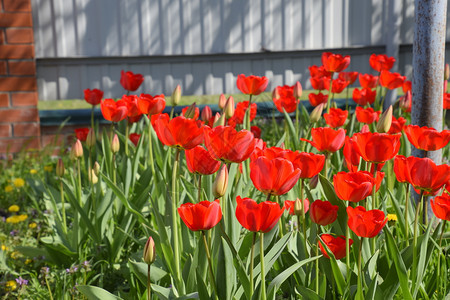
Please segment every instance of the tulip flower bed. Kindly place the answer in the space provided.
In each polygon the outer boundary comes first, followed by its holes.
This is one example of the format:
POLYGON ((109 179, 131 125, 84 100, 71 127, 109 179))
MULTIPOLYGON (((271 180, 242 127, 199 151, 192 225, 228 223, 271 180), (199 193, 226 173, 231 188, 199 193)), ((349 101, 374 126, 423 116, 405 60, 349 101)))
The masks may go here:
MULTIPOLYGON (((350 65, 350 57, 324 52, 321 66, 310 66, 311 84, 318 91, 307 95, 315 110, 310 115, 299 102, 302 92, 301 84, 276 87, 272 94, 275 107, 285 116, 283 120, 259 119, 255 99, 267 88, 268 78, 242 75, 237 76, 237 88, 249 98, 235 105, 233 98, 219 97, 221 112, 213 116, 208 106, 201 111, 194 105, 184 109, 181 116, 161 113, 166 104, 164 95, 133 94, 143 81, 142 75, 122 71, 121 84, 127 92, 120 100, 104 99, 101 90, 85 90, 85 100, 93 106, 100 104, 104 118, 112 123, 110 130, 99 131, 93 121, 91 128, 76 130, 76 141, 55 160, 47 154, 23 154, 17 161, 3 163, 1 178, 3 215, 0 257, 2 298, 42 299, 443 299, 449 295, 450 237, 447 222, 450 218, 450 131, 410 125, 411 85, 403 76, 389 71, 396 59, 382 55, 372 55, 369 62, 377 75, 343 72, 350 65), (344 92, 358 77, 361 87, 354 90, 349 100, 358 104, 354 112, 335 107, 334 94, 344 92), (381 112, 386 90, 402 87, 405 93, 393 107, 381 112), (411 147, 429 151, 442 150, 444 163, 411 156, 411 147), (419 201, 410 200, 415 193, 419 201)), ((182 91, 177 87, 171 97, 176 106, 182 91)), ((444 108, 448 108, 448 98, 444 97, 444 108)))

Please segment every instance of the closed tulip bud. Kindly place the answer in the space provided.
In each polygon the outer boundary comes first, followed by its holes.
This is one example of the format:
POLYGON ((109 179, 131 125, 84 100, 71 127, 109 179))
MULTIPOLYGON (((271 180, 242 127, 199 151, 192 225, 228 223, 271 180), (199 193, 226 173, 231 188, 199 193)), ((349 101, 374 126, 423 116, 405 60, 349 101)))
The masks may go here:
POLYGON ((319 178, 318 174, 316 175, 311 178, 309 183, 310 189, 312 189, 316 188, 318 184, 319 178))
POLYGON ((230 96, 227 101, 225 107, 224 113, 226 118, 230 118, 234 115, 235 107, 234 100, 232 96, 230 96))
POLYGON ((118 138, 117 134, 115 134, 111 143, 111 150, 113 153, 117 153, 119 151, 120 147, 119 139, 118 138))
POLYGON ((99 175, 100 167, 99 163, 96 161, 93 166, 93 171, 94 169, 95 175, 99 176, 97 175, 99 175))
POLYGON ((56 172, 57 176, 61 178, 62 177, 64 176, 65 170, 64 164, 62 159, 60 158, 59 157, 56 167, 56 172))
POLYGON ((378 122, 376 128, 379 133, 387 133, 390 129, 392 123, 392 119, 393 109, 392 104, 380 117, 378 122))
POLYGON ((294 211, 295 215, 299 216, 302 215, 302 208, 303 210, 302 199, 301 201, 298 197, 294 202, 294 211))
POLYGON ((325 104, 323 103, 320 104, 314 108, 310 115, 310 121, 311 123, 315 123, 319 121, 322 115, 323 109, 325 104))
POLYGON ((213 127, 222 126, 226 125, 225 124, 225 114, 220 115, 219 113, 216 113, 214 120, 213 127))
POLYGON ((201 120, 205 122, 208 122, 212 117, 212 111, 211 109, 207 104, 203 109, 201 113, 201 120))
POLYGON ((279 99, 280 97, 279 93, 277 88, 275 88, 272 92, 272 99, 279 99))
POLYGON ((98 180, 97 174, 96 174, 94 169, 90 169, 90 170, 88 174, 89 181, 93 184, 95 184, 99 181, 98 180))
POLYGON ((171 101, 172 99, 172 105, 175 106, 179 104, 181 97, 181 89, 180 85, 177 85, 172 94, 171 101))
POLYGON ((223 110, 224 109, 226 105, 227 99, 224 94, 221 94, 219 98, 219 102, 218 105, 221 110, 223 110))
POLYGON ((195 102, 189 106, 184 114, 184 117, 190 119, 194 118, 196 109, 196 104, 195 102))
POLYGON ((91 147, 95 146, 96 142, 96 138, 95 131, 91 128, 88 133, 86 140, 86 143, 87 147, 91 148, 91 147))
POLYGON ((75 143, 72 148, 73 158, 77 159, 83 156, 83 148, 80 140, 77 139, 75 143))
POLYGON ((154 262, 156 258, 156 254, 155 245, 153 238, 150 236, 148 239, 144 248, 143 256, 144 262, 150 265, 154 262))
POLYGON ((444 80, 447 81, 450 77, 450 67, 448 63, 445 65, 444 74, 444 80))
POLYGON ((411 107, 412 95, 411 91, 407 91, 404 96, 400 97, 399 101, 399 105, 403 110, 408 111, 411 107))
POLYGON ((300 99, 300 98, 302 94, 302 87, 300 83, 300 82, 297 81, 295 85, 294 86, 293 94, 296 99, 300 99))
POLYGON ((228 172, 226 164, 223 164, 219 170, 216 176, 215 180, 213 184, 213 194, 215 198, 219 198, 223 196, 225 193, 227 188, 228 182, 228 172))

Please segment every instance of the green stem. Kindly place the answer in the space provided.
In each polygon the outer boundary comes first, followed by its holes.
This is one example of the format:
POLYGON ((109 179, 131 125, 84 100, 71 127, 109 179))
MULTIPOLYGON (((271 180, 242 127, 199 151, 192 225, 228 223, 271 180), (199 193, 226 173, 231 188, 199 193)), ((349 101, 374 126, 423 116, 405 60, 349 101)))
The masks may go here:
POLYGON ((152 129, 153 131, 152 125, 150 119, 149 120, 149 126, 148 130, 149 142, 149 161, 152 173, 153 178, 155 178, 155 171, 153 154, 153 150, 152 135, 152 129))
POLYGON ((329 93, 327 101, 327 113, 329 113, 331 105, 332 88, 333 81, 333 77, 334 73, 332 71, 330 81, 329 93))
MULTIPOLYGON (((319 261, 320 260, 316 259, 315 264, 315 288, 316 294, 319 294, 319 261)), ((318 256, 319 254, 319 240, 317 243, 316 251, 315 255, 318 256)), ((318 231, 319 229, 320 230, 319 226, 317 223, 318 231)), ((319 231, 318 232, 318 237, 319 235, 319 231)))
POLYGON ((254 290, 254 280, 253 276, 254 262, 254 249, 256 238, 256 236, 257 232, 253 232, 252 244, 250 256, 250 299, 252 298, 254 290))
POLYGON ((322 171, 325 178, 327 178, 328 168, 329 161, 328 163, 329 152, 326 152, 324 153, 325 157, 325 161, 324 166, 322 171))
POLYGON ((358 259, 358 269, 357 288, 357 295, 358 293, 360 298, 361 296, 363 300, 363 296, 362 277, 361 267, 362 263, 362 246, 364 238, 362 236, 360 240, 358 259))
POLYGON ((82 201, 81 198, 82 194, 81 183, 81 167, 80 158, 77 158, 77 164, 78 182, 78 186, 77 193, 80 206, 82 205, 82 201))
POLYGON ((203 175, 199 174, 198 185, 198 203, 201 202, 202 190, 202 176, 203 175))
POLYGON ((47 288, 49 292, 50 299, 53 300, 53 297, 51 289, 49 283, 47 279, 47 276, 44 276, 47 288))
MULTIPOLYGON (((347 281, 350 282, 350 243, 349 245, 350 233, 348 223, 348 217, 347 215, 346 230, 345 234, 346 242, 346 261, 347 277, 347 281)), ((349 203, 348 201, 345 201, 346 207, 347 210, 349 203)))
POLYGON ((408 211, 410 199, 409 198, 409 183, 405 183, 406 191, 405 211, 405 231, 406 245, 409 246, 409 228, 408 217, 409 211, 408 211))
MULTIPOLYGON (((440 269, 441 271, 441 266, 440 261, 441 263, 441 257, 443 251, 445 251, 441 248, 442 244, 442 239, 445 229, 447 220, 443 220, 442 228, 439 240, 439 246, 438 261, 437 274, 437 278, 440 278, 440 273, 441 275, 440 269)), ((438 287, 439 294, 441 294, 440 292, 441 288, 441 284, 439 282, 438 287)), ((444 258, 445 260, 445 255, 444 258)))
POLYGON ((94 131, 94 106, 92 106, 91 111, 91 127, 94 131))
POLYGON ((300 198, 302 202, 302 230, 303 234, 304 246, 306 257, 307 258, 308 258, 308 254, 306 236, 306 225, 305 210, 304 191, 304 179, 300 179, 300 198))
POLYGON ((415 290, 416 280, 416 276, 417 276, 416 272, 417 266, 417 240, 418 226, 419 212, 420 212, 423 200, 423 191, 421 191, 420 195, 420 199, 416 206, 416 210, 414 224, 414 230, 413 243, 412 248, 413 246, 413 255, 412 276, 412 290, 415 290))
POLYGON ((67 225, 66 221, 65 206, 64 190, 63 186, 62 177, 60 180, 60 193, 62 208, 63 227, 64 234, 65 233, 67 233, 67 225))
POLYGON ((244 125, 245 123, 244 129, 249 130, 250 132, 251 124, 250 118, 251 112, 252 96, 254 95, 250 94, 249 97, 249 104, 246 110, 245 114, 245 118, 244 125))
POLYGON ((215 296, 216 300, 218 296, 217 289, 215 282, 215 278, 213 272, 212 266, 211 257, 208 245, 206 238, 205 232, 203 230, 202 233, 205 249, 208 261, 208 268, 211 284, 213 287, 215 294, 215 296))
POLYGON ((300 127, 299 126, 299 107, 300 99, 299 101, 298 99, 299 103, 297 103, 296 110, 296 127, 297 139, 300 135, 299 130, 300 127))
POLYGON ((177 214, 177 207, 178 203, 176 195, 176 189, 177 177, 178 165, 179 161, 180 149, 176 149, 175 158, 173 167, 172 180, 172 229, 173 243, 174 253, 175 271, 175 275, 179 285, 181 281, 180 266, 180 259, 181 259, 179 251, 178 229, 177 214))
POLYGON ((116 156, 114 153, 112 156, 112 165, 113 171, 112 169, 113 177, 113 183, 116 184, 116 170, 115 161, 116 156))
POLYGON ((260 299, 265 300, 266 298, 265 276, 264 263, 264 234, 262 231, 260 234, 260 255, 261 275, 261 291, 260 295, 261 295, 260 299))
POLYGON ((126 125, 125 140, 125 153, 127 157, 128 155, 128 149, 129 133, 129 123, 128 120, 126 125))
POLYGON ((147 300, 150 300, 151 298, 151 285, 150 274, 151 264, 148 264, 147 277, 147 300))

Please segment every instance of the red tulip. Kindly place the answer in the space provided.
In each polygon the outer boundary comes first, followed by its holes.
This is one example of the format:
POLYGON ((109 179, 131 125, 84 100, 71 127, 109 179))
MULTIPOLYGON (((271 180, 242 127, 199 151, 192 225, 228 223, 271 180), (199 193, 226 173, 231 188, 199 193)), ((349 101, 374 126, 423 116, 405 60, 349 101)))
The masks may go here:
POLYGON ((106 99, 102 101, 100 105, 103 116, 106 120, 113 122, 118 122, 126 118, 127 116, 127 107, 126 102, 122 100, 118 100, 117 102, 112 99, 106 99))
POLYGON ((201 116, 200 116, 202 121, 206 123, 208 123, 212 117, 213 117, 211 108, 207 105, 205 105, 201 112, 201 116))
POLYGON ((435 195, 450 179, 450 165, 446 164, 440 165, 436 165, 430 158, 420 158, 411 156, 407 158, 401 155, 397 155, 394 160, 394 171, 399 182, 409 182, 414 188, 417 193, 423 192, 426 195, 435 195))
POLYGON ((393 57, 388 57, 387 55, 383 54, 375 55, 377 54, 372 54, 369 60, 370 66, 376 71, 380 72, 383 70, 390 70, 395 62, 395 58, 393 57))
POLYGON ((411 81, 407 80, 406 79, 403 83, 402 88, 403 92, 405 93, 409 91, 411 91, 412 87, 412 85, 411 81))
POLYGON ((183 204, 178 208, 178 212, 181 218, 188 228, 193 231, 208 230, 217 225, 222 218, 222 213, 220 205, 218 200, 212 202, 206 201, 202 201, 196 204, 188 203, 183 204))
MULTIPOLYGON (((332 80, 331 94, 332 93, 341 93, 349 84, 347 81, 340 78, 339 78, 332 80)), ((330 81, 325 81, 324 83, 326 91, 330 89, 330 81)))
POLYGON ((406 124, 406 119, 402 117, 399 117, 397 120, 393 115, 392 117, 392 121, 390 130, 387 132, 390 134, 394 134, 402 132, 405 124, 406 124))
MULTIPOLYGON (((346 241, 345 236, 340 236, 334 237, 333 235, 329 234, 322 234, 320 237, 320 241, 319 246, 322 253, 326 258, 330 258, 323 244, 325 244, 329 251, 333 253, 333 254, 337 260, 342 258, 346 256, 346 241)), ((353 244, 353 240, 349 238, 349 247, 353 244)))
MULTIPOLYGON (((285 209, 288 210, 290 215, 296 215, 295 210, 295 203, 296 201, 300 201, 300 203, 303 203, 305 207, 305 215, 309 210, 310 203, 308 199, 303 199, 303 201, 300 199, 296 199, 298 200, 285 200, 284 205, 285 205, 285 209)), ((301 211, 300 212, 301 214, 301 211)))
POLYGON ((123 95, 122 100, 126 102, 127 108, 127 112, 128 122, 130 123, 134 123, 140 120, 142 116, 142 114, 138 108, 138 98, 136 95, 132 95, 126 96, 128 95, 123 95))
POLYGON ((348 82, 348 85, 352 85, 355 82, 358 77, 359 72, 340 72, 338 78, 339 78, 348 82))
POLYGON ((444 93, 443 100, 443 109, 450 109, 450 93, 444 93))
POLYGON ((357 105, 365 106, 368 104, 373 104, 375 100, 376 96, 376 90, 373 90, 365 88, 361 90, 360 90, 356 88, 356 89, 353 90, 352 98, 357 105))
POLYGON ((249 158, 255 148, 255 140, 253 135, 254 134, 247 130, 236 131, 233 127, 227 126, 218 126, 212 129, 208 127, 204 127, 205 146, 213 157, 226 163, 232 162, 239 163, 249 158))
POLYGON ((380 76, 380 85, 389 89, 395 89, 402 86, 404 81, 407 78, 404 76, 402 76, 398 73, 392 73, 388 71, 384 70, 382 70, 380 76))
POLYGON ((320 127, 318 128, 312 128, 311 131, 312 141, 301 138, 301 140, 309 143, 319 151, 322 152, 335 152, 343 146, 345 138, 345 130, 341 128, 337 130, 331 128, 325 127, 320 127))
POLYGON ((418 149, 427 151, 431 151, 438 150, 444 147, 449 143, 450 139, 450 130, 444 130, 440 132, 433 128, 424 126, 420 127, 416 125, 407 125, 404 129, 405 134, 412 145, 418 149))
POLYGON ((262 156, 266 157, 270 160, 272 160, 276 158, 281 158, 286 159, 293 163, 297 156, 299 152, 297 151, 295 152, 289 149, 285 149, 280 147, 269 147, 271 148, 267 148, 261 149, 255 148, 255 150, 250 157, 251 161, 252 162, 256 161, 256 159, 262 156))
POLYGON ((350 56, 346 55, 347 56, 343 56, 339 54, 335 54, 328 52, 324 52, 322 55, 322 63, 326 71, 331 72, 340 72, 347 68, 349 66, 350 62, 350 56))
POLYGON ((400 142, 401 134, 394 134, 394 135, 382 133, 375 133, 368 132, 364 133, 358 133, 354 134, 352 138, 355 144, 354 145, 355 148, 365 161, 376 163, 382 163, 387 161, 393 158, 398 152, 400 148, 400 142))
POLYGON ((198 107, 194 105, 196 104, 194 103, 193 105, 187 106, 182 109, 182 111, 181 115, 185 116, 187 118, 197 120, 200 115, 200 111, 198 107), (188 116, 186 115, 189 114, 188 116))
POLYGON ((250 177, 255 187, 266 195, 282 195, 287 193, 298 181, 301 171, 300 169, 295 169, 292 163, 288 159, 280 158, 270 159, 264 156, 261 156, 250 164, 250 177))
POLYGON ((407 91, 404 96, 400 97, 399 100, 399 105, 401 109, 405 112, 409 113, 411 112, 412 104, 412 95, 411 91, 407 91))
POLYGON ((450 195, 445 193, 441 196, 437 196, 434 200, 435 201, 431 200, 431 207, 436 217, 441 219, 444 220, 450 221, 450 195))
POLYGON ((329 113, 324 113, 324 118, 326 122, 326 124, 333 128, 335 128, 343 126, 348 116, 348 111, 337 108, 330 108, 330 109, 329 113))
POLYGON ((377 86, 379 77, 371 74, 359 74, 359 81, 362 88, 367 89, 371 89, 376 87, 377 86))
POLYGON ((326 89, 326 86, 329 86, 330 78, 331 77, 323 76, 314 76, 316 77, 311 77, 310 80, 311 86, 316 90, 322 90, 326 89))
POLYGON ((310 206, 310 217, 313 222, 320 225, 324 226, 328 225, 332 223, 337 219, 337 215, 339 207, 337 205, 333 205, 328 201, 315 200, 310 206))
POLYGON ((203 142, 203 133, 202 126, 196 120, 188 119, 183 116, 179 116, 169 120, 168 114, 160 114, 151 116, 151 122, 159 139, 163 144, 171 147, 175 147, 179 149, 191 149, 203 142))
POLYGON ((321 154, 316 154, 304 152, 299 152, 301 153, 296 153, 295 158, 293 161, 294 167, 301 170, 300 177, 302 179, 312 178, 319 173, 323 169, 325 162, 325 156, 321 154))
POLYGON ((350 137, 346 136, 343 151, 344 157, 347 167, 350 172, 357 172, 361 157, 355 147, 353 141, 350 137))
POLYGON ((313 65, 309 67, 308 68, 310 73, 310 77, 331 77, 331 72, 326 71, 324 66, 319 66, 313 65))
POLYGON ((149 94, 144 94, 142 93, 138 99, 137 104, 138 104, 138 108, 142 114, 145 114, 150 116, 156 114, 162 113, 166 105, 165 97, 163 94, 159 95, 152 96, 149 94))
POLYGON ((298 102, 296 98, 294 96, 294 86, 291 86, 286 85, 282 86, 277 86, 275 89, 275 93, 277 96, 277 98, 273 98, 273 101, 276 107, 279 112, 283 113, 283 109, 288 113, 294 112, 296 110, 298 102))
POLYGON ((78 128, 74 130, 77 139, 83 142, 86 141, 88 133, 89 133, 89 128, 78 128))
POLYGON ((125 90, 130 91, 136 91, 140 86, 144 80, 144 77, 140 74, 135 74, 130 71, 124 72, 122 69, 121 74, 120 83, 125 90))
POLYGON ((268 84, 268 79, 264 76, 261 77, 252 75, 248 76, 243 75, 245 74, 240 74, 237 78, 237 86, 240 91, 245 94, 252 95, 258 95, 263 92, 266 88, 268 84))
POLYGON ((141 135, 136 133, 131 133, 129 136, 130 141, 136 146, 138 145, 140 137, 141 137, 141 135))
POLYGON ((243 227, 250 231, 255 232, 261 232, 266 233, 273 229, 273 228, 277 223, 281 216, 285 208, 284 206, 280 208, 279 204, 274 202, 269 201, 265 201, 258 204, 253 199, 247 198, 243 198, 243 199, 239 196, 237 196, 236 218, 243 227))
POLYGON ((94 89, 90 90, 91 89, 85 89, 84 92, 84 97, 85 101, 94 106, 100 104, 101 100, 103 97, 104 92, 98 89, 94 89))
MULTIPOLYGON (((235 111, 233 115, 229 120, 229 122, 235 125, 236 124, 243 124, 244 118, 249 105, 249 101, 243 101, 236 104, 236 106, 235 111)), ((256 102, 251 104, 250 113, 250 121, 251 121, 256 117, 257 111, 257 106, 256 102)))
POLYGON ((365 199, 367 197, 372 194, 373 180, 373 176, 371 179, 366 173, 358 172, 340 172, 333 176, 333 182, 336 193, 338 197, 342 200, 353 202, 358 202, 365 199))
POLYGON ((217 172, 220 166, 220 162, 214 159, 209 152, 199 145, 189 150, 185 150, 186 161, 188 169, 191 173, 195 173, 203 175, 209 175, 217 172))
POLYGON ((310 93, 308 96, 310 104, 315 107, 316 106, 323 103, 326 104, 328 100, 328 95, 320 93, 316 94, 310 93))
POLYGON ((347 207, 348 221, 348 226, 354 233, 360 237, 364 237, 371 238, 376 236, 380 232, 387 222, 389 220, 385 216, 384 212, 376 209, 367 211, 364 207, 360 206, 354 208, 350 206, 347 207))
POLYGON ((374 109, 370 107, 369 107, 365 109, 360 106, 357 106, 355 110, 357 120, 361 123, 370 124, 371 124, 376 121, 378 121, 381 111, 374 111, 374 109))
POLYGON ((255 139, 260 139, 261 135, 261 129, 257 126, 251 126, 250 132, 251 131, 254 135, 255 139))

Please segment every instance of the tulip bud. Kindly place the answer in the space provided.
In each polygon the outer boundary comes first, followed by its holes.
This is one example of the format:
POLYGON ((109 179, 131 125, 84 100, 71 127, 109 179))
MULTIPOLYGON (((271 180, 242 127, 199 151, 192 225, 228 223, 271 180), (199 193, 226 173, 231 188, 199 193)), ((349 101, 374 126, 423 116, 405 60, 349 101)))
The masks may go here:
POLYGON ((71 153, 73 158, 76 159, 83 156, 83 148, 80 140, 78 138, 72 148, 72 153, 71 153))
POLYGON ((208 122, 212 117, 212 111, 211 109, 207 104, 203 109, 201 113, 201 120, 205 122, 208 122))
POLYGON ((191 119, 195 117, 196 104, 195 102, 189 106, 185 112, 184 115, 185 118, 191 119))
POLYGON ((225 114, 220 115, 219 113, 216 113, 213 125, 213 127, 222 126, 226 125, 225 124, 225 114))
POLYGON ((274 88, 274 90, 272 92, 272 99, 279 99, 280 97, 278 90, 278 88, 274 88))
POLYGON ((407 91, 404 96, 400 97, 399 102, 399 107, 406 111, 411 107, 412 95, 411 91, 407 91))
POLYGON ((312 177, 309 182, 310 189, 313 189, 317 187, 319 179, 319 177, 320 176, 316 175, 312 177))
POLYGON ((89 173, 88 174, 89 181, 93 184, 96 184, 98 182, 98 178, 96 174, 94 169, 90 169, 89 173))
POLYGON ((392 104, 380 117, 378 122, 376 128, 379 133, 387 133, 390 129, 392 122, 393 109, 392 104))
POLYGON ((214 181, 212 191, 213 189, 213 194, 215 198, 219 198, 223 196, 225 193, 227 188, 228 182, 228 172, 226 164, 223 164, 219 170, 214 181))
POLYGON ((120 147, 119 139, 118 138, 117 134, 115 134, 111 143, 111 150, 113 153, 117 153, 119 151, 120 147))
POLYGON ((319 121, 321 117, 323 110, 325 104, 323 103, 320 104, 314 108, 310 115, 310 121, 311 123, 315 123, 319 121))
POLYGON ((181 89, 180 85, 177 85, 172 94, 171 101, 173 106, 177 106, 179 104, 181 97, 181 89))
POLYGON ((224 94, 221 94, 219 98, 219 102, 218 105, 221 110, 223 110, 224 109, 226 105, 227 99, 224 94))
POLYGON ((144 248, 143 256, 144 262, 150 265, 154 262, 156 258, 156 254, 155 245, 153 238, 150 236, 148 239, 144 248))
POLYGON ((300 82, 297 81, 295 85, 294 84, 294 88, 293 92, 294 98, 299 99, 300 99, 300 98, 302 94, 302 87, 300 83, 300 82))
MULTIPOLYGON (((294 211, 295 215, 299 216, 302 215, 303 206, 302 201, 301 199, 297 198, 294 202, 294 211)), ((305 205, 307 200, 306 199, 305 200, 304 199, 305 205)))
POLYGON ((91 128, 88 133, 86 140, 86 144, 88 148, 95 146, 96 142, 96 138, 95 133, 93 129, 94 128, 91 128))
POLYGON ((227 101, 225 107, 224 113, 226 118, 230 118, 234 115, 235 107, 234 100, 232 96, 230 96, 227 101))
POLYGON ((57 176, 61 178, 62 177, 64 176, 65 170, 64 164, 62 159, 60 158, 59 157, 56 167, 56 172, 57 176))
POLYGON ((99 176, 97 175, 99 175, 100 167, 99 163, 96 161, 93 166, 93 171, 94 169, 95 175, 99 176))
POLYGON ((450 67, 448 63, 445 65, 444 74, 444 81, 445 81, 449 80, 450 76, 450 67))

